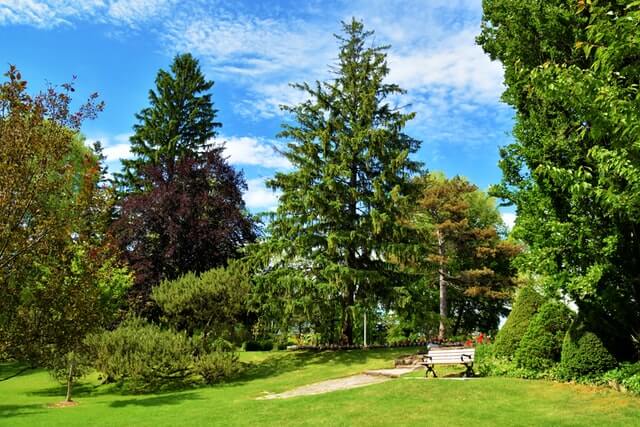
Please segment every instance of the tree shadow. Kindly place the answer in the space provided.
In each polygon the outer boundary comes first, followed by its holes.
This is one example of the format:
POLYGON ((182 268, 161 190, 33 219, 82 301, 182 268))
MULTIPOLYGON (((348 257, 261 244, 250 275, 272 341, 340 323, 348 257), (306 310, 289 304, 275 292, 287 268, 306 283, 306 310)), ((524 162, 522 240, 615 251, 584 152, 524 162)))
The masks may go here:
POLYGON ((122 408, 128 406, 136 406, 149 407, 153 406, 176 405, 181 403, 186 400, 204 400, 197 392, 189 392, 187 393, 172 393, 158 396, 135 398, 123 400, 117 400, 110 403, 109 406, 115 408, 122 408))
POLYGON ((22 416, 26 416, 44 412, 47 410, 43 404, 12 405, 4 405, 0 404, 0 419, 7 419, 11 417, 22 416))
POLYGON ((34 373, 36 368, 28 366, 18 362, 4 362, 0 364, 0 383, 3 381, 7 381, 13 378, 27 374, 34 373))
MULTIPOLYGON (((73 398, 80 397, 95 397, 113 392, 113 388, 108 386, 90 384, 86 383, 81 383, 73 386, 72 394, 73 398)), ((30 396, 53 397, 60 396, 62 399, 66 394, 66 385, 58 385, 46 388, 35 391, 27 392, 26 395, 30 396)))

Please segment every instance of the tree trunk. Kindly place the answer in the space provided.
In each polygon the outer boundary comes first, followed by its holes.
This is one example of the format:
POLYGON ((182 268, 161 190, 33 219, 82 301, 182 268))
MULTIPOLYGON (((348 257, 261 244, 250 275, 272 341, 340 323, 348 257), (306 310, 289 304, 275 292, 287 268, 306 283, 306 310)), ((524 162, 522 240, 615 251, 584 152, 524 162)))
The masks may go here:
POLYGON ((439 268, 439 309, 440 319, 438 339, 441 341, 445 339, 446 335, 447 307, 447 284, 445 278, 445 274, 444 267, 445 269, 444 254, 444 240, 441 231, 437 230, 438 252, 440 257, 439 268))
POLYGON ((67 380, 67 391, 65 399, 65 402, 70 402, 72 401, 71 397, 72 391, 73 375, 73 371, 74 365, 72 361, 70 364, 68 377, 67 380))
POLYGON ((342 323, 341 344, 346 345, 353 345, 353 315, 352 311, 354 304, 354 291, 352 286, 349 286, 347 290, 347 295, 345 296, 345 300, 343 304, 343 319, 342 323))

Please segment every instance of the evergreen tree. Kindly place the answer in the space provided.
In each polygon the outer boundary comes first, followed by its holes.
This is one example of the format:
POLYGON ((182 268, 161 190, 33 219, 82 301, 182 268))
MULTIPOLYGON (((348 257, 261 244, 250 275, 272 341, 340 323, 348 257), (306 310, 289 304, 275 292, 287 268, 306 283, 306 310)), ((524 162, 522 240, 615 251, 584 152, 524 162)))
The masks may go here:
POLYGON ((150 106, 145 108, 135 116, 138 122, 134 127, 134 134, 131 138, 131 152, 135 157, 131 159, 123 159, 123 172, 116 175, 116 182, 120 191, 129 192, 143 191, 145 182, 141 179, 145 167, 163 165, 169 176, 173 175, 176 162, 182 158, 195 157, 211 148, 210 140, 216 135, 215 129, 221 127, 221 123, 215 121, 217 111, 213 106, 210 91, 215 82, 205 79, 198 62, 190 53, 175 56, 169 72, 161 69, 155 78, 156 90, 150 89, 149 94, 150 106))
POLYGON ((139 313, 153 317, 158 313, 150 298, 151 288, 164 280, 172 280, 189 272, 200 273, 226 264, 227 260, 238 255, 238 248, 255 239, 255 227, 245 208, 241 192, 247 188, 244 177, 229 165, 223 155, 223 147, 210 142, 221 124, 215 121, 216 111, 213 107, 209 91, 214 83, 205 79, 196 60, 190 54, 176 55, 169 72, 159 70, 156 80, 156 89, 149 92, 150 105, 135 116, 140 120, 134 127, 135 133, 131 139, 133 159, 123 161, 123 172, 115 178, 120 195, 111 230, 126 260, 135 272, 135 283, 130 296, 130 305, 139 313))
MULTIPOLYGON (((336 36, 340 44, 339 60, 334 70, 335 78, 323 83, 293 85, 309 95, 309 100, 296 106, 284 108, 296 118, 293 124, 284 124, 280 136, 289 140, 287 149, 284 154, 294 167, 293 172, 279 173, 267 183, 270 188, 281 191, 280 204, 269 225, 269 240, 258 248, 270 270, 264 276, 264 292, 269 294, 271 299, 303 294, 306 299, 305 312, 312 323, 318 320, 313 307, 337 306, 340 319, 332 318, 331 310, 327 308, 329 327, 339 320, 341 329, 332 337, 350 345, 353 341, 353 312, 358 304, 375 304, 387 297, 400 278, 396 265, 390 262, 391 255, 399 250, 408 232, 399 220, 417 194, 417 187, 410 178, 421 166, 408 157, 419 149, 419 142, 403 133, 404 126, 415 114, 402 112, 389 106, 388 97, 404 93, 397 85, 383 82, 389 72, 386 60, 387 46, 371 47, 367 44, 373 32, 365 31, 362 22, 343 23, 344 36, 336 36), (280 274, 294 267, 298 274, 280 274)), ((298 300, 284 304, 298 304, 298 300)))

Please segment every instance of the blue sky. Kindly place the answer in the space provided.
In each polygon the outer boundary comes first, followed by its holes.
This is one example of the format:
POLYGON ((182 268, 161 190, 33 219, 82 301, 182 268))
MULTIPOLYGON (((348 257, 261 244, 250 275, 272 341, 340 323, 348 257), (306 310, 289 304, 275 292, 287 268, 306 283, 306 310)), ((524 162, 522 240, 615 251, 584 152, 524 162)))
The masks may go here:
MULTIPOLYGON (((503 75, 500 63, 492 63, 474 42, 481 19, 481 0, 362 0, 340 1, 246 0, 242 1, 188 0, 0 0, 0 60, 6 69, 10 63, 17 65, 34 90, 44 88, 47 82, 62 83, 77 75, 78 100, 97 90, 107 107, 97 120, 84 124, 83 131, 89 140, 99 140, 105 145, 110 171, 119 170, 119 158, 128 156, 128 141, 137 111, 147 106, 147 96, 159 68, 167 68, 176 52, 190 52, 200 59, 205 76, 215 81, 213 99, 223 126, 218 140, 225 141, 229 161, 244 172, 250 187, 244 198, 252 211, 271 209, 277 202, 277 195, 264 188, 264 180, 289 164, 272 150, 281 124, 286 118, 277 106, 299 102, 302 98, 288 83, 327 79, 338 50, 333 34, 340 31, 340 20, 361 19, 367 28, 375 31, 375 43, 392 45, 389 53, 390 81, 400 84, 409 93, 397 102, 418 114, 406 132, 423 141, 418 157, 431 170, 442 170, 448 175, 462 174, 483 189, 500 180, 498 147, 509 143, 514 111, 500 102, 503 75)), ((513 221, 513 214, 507 208, 505 221, 513 221)))

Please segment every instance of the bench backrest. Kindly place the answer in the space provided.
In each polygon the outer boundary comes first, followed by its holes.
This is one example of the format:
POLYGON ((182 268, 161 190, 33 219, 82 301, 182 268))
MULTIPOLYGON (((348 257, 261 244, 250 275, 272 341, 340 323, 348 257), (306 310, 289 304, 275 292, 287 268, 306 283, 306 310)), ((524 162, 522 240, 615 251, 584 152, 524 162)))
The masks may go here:
POLYGON ((431 363, 449 363, 453 364, 458 363, 462 363, 463 359, 466 362, 474 360, 475 350, 474 348, 463 348, 461 349, 430 349, 425 360, 431 363))

